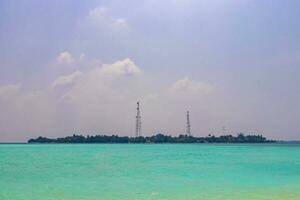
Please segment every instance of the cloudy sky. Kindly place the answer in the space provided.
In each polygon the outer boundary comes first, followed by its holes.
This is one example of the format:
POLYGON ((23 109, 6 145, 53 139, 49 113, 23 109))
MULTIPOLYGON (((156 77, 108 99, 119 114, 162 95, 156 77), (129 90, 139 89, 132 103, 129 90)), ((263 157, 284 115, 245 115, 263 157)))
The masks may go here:
POLYGON ((147 0, 106 0, 77 1, 71 0, 0 0, 0 142, 25 141, 30 138, 39 136, 58 137, 75 133, 90 134, 100 133, 126 135, 134 135, 136 101, 141 100, 142 124, 142 135, 151 135, 155 133, 165 133, 175 135, 185 132, 185 112, 190 109, 192 133, 197 136, 215 134, 243 132, 248 133, 259 133, 274 139, 300 139, 300 1, 294 0, 167 0, 163 1, 147 0))

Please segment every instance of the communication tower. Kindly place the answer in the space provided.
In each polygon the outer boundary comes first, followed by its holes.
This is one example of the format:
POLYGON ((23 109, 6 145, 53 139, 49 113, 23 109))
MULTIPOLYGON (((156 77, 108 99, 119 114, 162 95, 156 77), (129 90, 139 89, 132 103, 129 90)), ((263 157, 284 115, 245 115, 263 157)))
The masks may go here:
POLYGON ((137 108, 136 123, 136 135, 134 136, 138 137, 141 136, 141 122, 142 124, 141 120, 140 107, 140 105, 138 101, 137 104, 137 108))
POLYGON ((191 131, 191 127, 190 120, 189 111, 187 111, 187 116, 186 131, 186 135, 191 136, 192 136, 191 131))

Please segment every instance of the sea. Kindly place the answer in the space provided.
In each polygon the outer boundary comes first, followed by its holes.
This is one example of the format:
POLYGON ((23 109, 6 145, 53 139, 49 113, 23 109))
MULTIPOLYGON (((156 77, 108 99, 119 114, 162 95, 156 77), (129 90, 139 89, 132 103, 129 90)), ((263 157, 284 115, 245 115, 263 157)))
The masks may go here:
POLYGON ((300 200, 300 144, 295 144, 0 144, 0 200, 6 200, 300 200))

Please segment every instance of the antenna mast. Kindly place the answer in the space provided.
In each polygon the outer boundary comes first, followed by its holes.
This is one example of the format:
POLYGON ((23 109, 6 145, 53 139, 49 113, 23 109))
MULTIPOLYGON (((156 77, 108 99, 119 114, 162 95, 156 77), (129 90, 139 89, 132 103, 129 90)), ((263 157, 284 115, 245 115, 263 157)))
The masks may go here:
POLYGON ((137 108, 136 123, 136 135, 134 136, 138 137, 141 136, 141 120, 140 109, 139 105, 140 105, 138 101, 137 103, 137 108))
POLYGON ((191 136, 192 136, 191 131, 191 126, 190 122, 189 111, 187 111, 187 118, 186 131, 186 135, 191 136))

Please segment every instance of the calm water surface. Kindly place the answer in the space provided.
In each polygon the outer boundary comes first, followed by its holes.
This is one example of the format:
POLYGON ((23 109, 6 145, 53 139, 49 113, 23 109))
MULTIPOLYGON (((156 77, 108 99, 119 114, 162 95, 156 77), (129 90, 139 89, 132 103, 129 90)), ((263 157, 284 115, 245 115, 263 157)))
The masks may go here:
POLYGON ((157 145, 118 144, 48 145, 25 145, 0 145, 0 200, 7 200, 131 200, 233 200, 300 200, 300 145, 265 144, 261 145, 224 145, 202 144, 169 144, 157 145))

